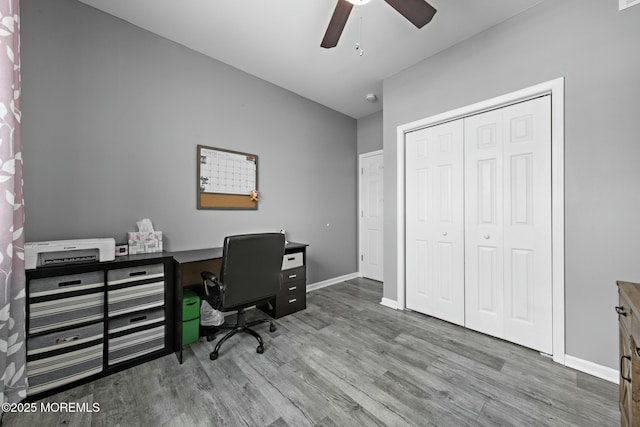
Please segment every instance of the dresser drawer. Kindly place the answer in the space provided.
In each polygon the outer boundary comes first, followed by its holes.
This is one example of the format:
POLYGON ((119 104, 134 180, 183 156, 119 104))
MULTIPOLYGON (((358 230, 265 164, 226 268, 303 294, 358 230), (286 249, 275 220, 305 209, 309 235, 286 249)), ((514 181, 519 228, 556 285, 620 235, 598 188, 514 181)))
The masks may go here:
POLYGON ((142 356, 146 354, 165 349, 165 327, 163 325, 113 338, 110 337, 108 341, 108 365, 112 365, 142 356))
POLYGON ((294 268, 304 266, 304 256, 303 252, 296 252, 294 253, 290 253, 283 256, 282 270, 286 270, 294 268))
POLYGON ((94 324, 82 327, 35 337, 27 338, 27 373, 29 384, 28 394, 30 395, 38 393, 102 372, 103 368, 103 355, 104 337, 103 330, 104 322, 94 324))
POLYGON ((282 288, 283 290, 287 287, 293 282, 297 282, 302 281, 303 283, 306 279, 306 271, 305 267, 297 267, 299 268, 289 269, 281 272, 282 278, 282 288))
POLYGON ((29 324, 28 333, 33 334, 71 326, 78 324, 102 319, 104 311, 104 275, 101 271, 76 275, 48 277, 30 280, 28 285, 29 291, 29 324))

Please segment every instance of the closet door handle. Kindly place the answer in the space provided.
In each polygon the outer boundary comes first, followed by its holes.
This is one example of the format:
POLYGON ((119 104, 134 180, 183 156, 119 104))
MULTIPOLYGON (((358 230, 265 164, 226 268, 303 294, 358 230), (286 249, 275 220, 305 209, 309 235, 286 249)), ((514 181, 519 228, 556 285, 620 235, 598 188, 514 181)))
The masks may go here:
POLYGON ((484 239, 490 239, 490 235, 488 234, 486 234, 482 237, 484 237, 484 239))

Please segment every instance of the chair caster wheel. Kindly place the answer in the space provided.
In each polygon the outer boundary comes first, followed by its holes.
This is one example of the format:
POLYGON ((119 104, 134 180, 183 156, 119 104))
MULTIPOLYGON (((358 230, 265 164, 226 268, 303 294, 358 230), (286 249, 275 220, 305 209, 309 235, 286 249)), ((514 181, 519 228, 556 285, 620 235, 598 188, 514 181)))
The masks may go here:
POLYGON ((259 345, 256 350, 258 354, 260 354, 264 353, 264 347, 263 345, 259 345))
POLYGON ((277 328, 275 324, 271 323, 269 329, 270 332, 275 332, 277 328))
POLYGON ((218 357, 218 352, 214 351, 215 352, 211 352, 209 358, 210 356, 210 360, 216 360, 218 357))

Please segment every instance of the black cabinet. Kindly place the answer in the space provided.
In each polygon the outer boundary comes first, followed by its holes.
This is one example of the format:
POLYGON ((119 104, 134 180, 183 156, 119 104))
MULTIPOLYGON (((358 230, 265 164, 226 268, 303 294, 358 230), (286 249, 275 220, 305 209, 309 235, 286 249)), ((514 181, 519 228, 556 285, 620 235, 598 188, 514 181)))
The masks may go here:
POLYGON ((297 312, 306 308, 306 245, 291 243, 287 245, 283 259, 282 273, 282 284, 281 291, 277 294, 275 298, 264 304, 258 305, 258 308, 275 319, 297 312))
POLYGON ((173 267, 172 258, 163 254, 145 254, 120 257, 110 262, 97 262, 41 268, 26 271, 27 287, 27 376, 29 380, 28 396, 38 398, 118 371, 169 353, 173 351, 173 267))

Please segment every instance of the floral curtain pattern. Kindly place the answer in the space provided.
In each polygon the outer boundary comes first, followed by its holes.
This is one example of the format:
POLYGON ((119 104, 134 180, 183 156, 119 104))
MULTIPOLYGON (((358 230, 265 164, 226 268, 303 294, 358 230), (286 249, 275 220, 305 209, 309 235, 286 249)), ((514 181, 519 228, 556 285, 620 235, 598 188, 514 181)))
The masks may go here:
POLYGON ((16 403, 26 396, 25 299, 24 238, 23 226, 24 222, 24 213, 22 187, 22 170, 20 90, 19 0, 0 0, 0 403, 16 403))

